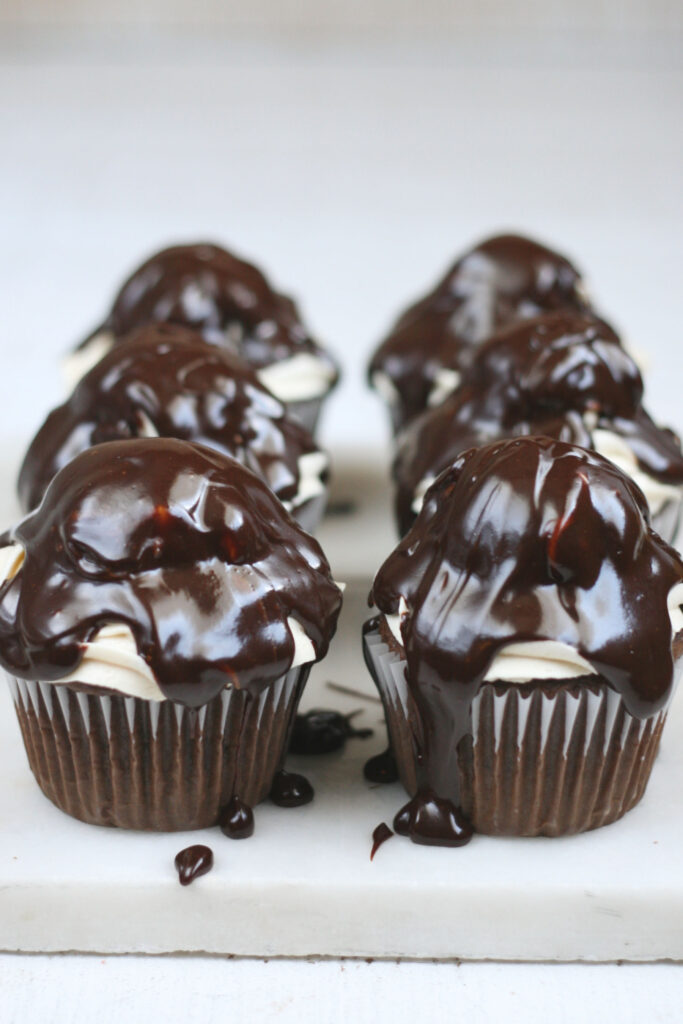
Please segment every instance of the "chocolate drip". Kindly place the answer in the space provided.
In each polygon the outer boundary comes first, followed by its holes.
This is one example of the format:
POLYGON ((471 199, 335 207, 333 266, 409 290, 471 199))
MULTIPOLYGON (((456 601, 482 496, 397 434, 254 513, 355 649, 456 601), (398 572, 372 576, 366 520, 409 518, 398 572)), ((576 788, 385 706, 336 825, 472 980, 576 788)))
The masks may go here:
POLYGON ((343 748, 349 738, 367 738, 373 735, 373 730, 368 728, 356 729, 351 725, 351 719, 361 712, 356 711, 348 715, 329 710, 314 709, 296 716, 289 747, 290 753, 302 755, 314 755, 331 753, 343 748))
POLYGON ((370 861, 374 860, 375 855, 382 844, 394 836, 394 832, 383 822, 374 829, 372 837, 373 841, 370 856, 370 861))
POLYGON ((679 441, 671 431, 658 428, 641 405, 643 388, 640 372, 608 325, 586 315, 560 312, 547 314, 502 330, 478 349, 456 392, 442 404, 412 421, 401 435, 393 472, 397 484, 396 512, 401 532, 405 532, 415 519, 414 502, 416 491, 423 481, 435 478, 466 449, 509 437, 541 434, 586 447, 594 447, 593 430, 607 430, 623 438, 643 471, 664 483, 683 484, 683 458, 679 441))
POLYGON ((650 528, 646 501, 637 486, 608 461, 592 453, 551 439, 538 437, 505 441, 465 452, 429 489, 417 522, 380 569, 370 596, 384 615, 398 615, 401 598, 407 608, 401 622, 407 681, 419 715, 418 794, 399 815, 394 827, 419 842, 463 843, 469 831, 459 807, 458 747, 472 731, 470 706, 496 654, 510 643, 549 639, 570 645, 620 695, 631 714, 643 718, 654 715, 668 699, 673 683, 673 655, 668 599, 671 588, 683 580, 683 561, 650 528))
POLYGON ((212 244, 176 245, 158 252, 134 271, 116 296, 110 313, 102 328, 111 332, 117 341, 135 328, 153 322, 170 322, 199 330, 207 342, 237 351, 254 367, 261 368, 303 352, 313 354, 334 368, 333 360, 314 341, 303 324, 297 308, 291 299, 274 291, 264 276, 255 266, 212 244))
POLYGON ((295 499, 300 489, 299 458, 318 450, 309 432, 286 415, 285 407, 260 383, 255 371, 234 353, 207 344, 197 332, 180 326, 153 324, 137 329, 113 349, 81 380, 67 402, 53 411, 33 440, 20 471, 18 488, 21 504, 26 511, 38 506, 52 477, 77 454, 98 443, 155 435, 197 442, 235 458, 258 475, 284 501, 295 499))
POLYGON ((251 837, 254 832, 254 817, 252 808, 235 796, 222 810, 219 819, 219 826, 224 835, 232 839, 245 839, 251 837))
POLYGON ((181 886, 187 886, 196 878, 207 873, 212 869, 214 861, 212 849, 204 845, 194 845, 180 851, 175 858, 175 864, 181 886))
POLYGON ((312 642, 316 660, 324 656, 335 628, 342 597, 319 545, 290 519, 275 496, 257 477, 234 460, 199 445, 159 438, 101 444, 77 456, 54 478, 40 507, 0 539, 0 546, 19 542, 26 554, 18 574, 0 586, 0 663, 11 673, 26 679, 55 680, 73 672, 81 661, 83 646, 107 623, 123 623, 131 629, 140 655, 148 663, 165 697, 191 707, 204 705, 228 686, 256 694, 289 671, 296 647, 288 619, 298 621, 312 642))
POLYGON ((290 808, 302 806, 311 802, 314 797, 314 791, 312 785, 303 775, 279 770, 274 779, 270 794, 271 801, 281 807, 290 808))
POLYGON ((552 250, 521 236, 505 235, 491 238, 469 251, 455 263, 431 293, 403 313, 372 359, 369 369, 370 379, 378 372, 387 376, 398 393, 400 401, 394 412, 396 430, 426 408, 439 371, 445 369, 461 371, 468 366, 476 347, 500 327, 551 310, 589 311, 590 307, 584 296, 580 275, 568 260, 552 250))
POLYGON ((370 759, 364 764, 363 774, 367 781, 378 784, 389 784, 397 781, 399 776, 395 759, 391 747, 370 759))

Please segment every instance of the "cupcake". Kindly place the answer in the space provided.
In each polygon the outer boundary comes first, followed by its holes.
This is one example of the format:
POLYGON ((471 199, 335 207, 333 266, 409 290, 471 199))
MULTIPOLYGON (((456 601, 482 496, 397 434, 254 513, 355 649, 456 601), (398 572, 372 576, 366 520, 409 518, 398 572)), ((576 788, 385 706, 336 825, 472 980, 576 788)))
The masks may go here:
POLYGON ((609 459, 636 481, 648 500, 653 526, 670 543, 677 532, 683 498, 683 457, 679 440, 671 430, 657 427, 642 405, 643 383, 639 370, 609 326, 584 314, 559 312, 544 315, 503 329, 478 349, 454 394, 442 404, 414 419, 399 436, 393 471, 396 484, 396 513, 401 533, 411 526, 428 486, 465 450, 504 438, 523 435, 544 435, 595 450, 609 459))
POLYGON ((40 507, 0 538, 0 662, 7 672, 30 766, 44 794, 63 811, 91 824, 169 831, 208 827, 227 816, 247 827, 253 806, 268 796, 283 759, 300 696, 312 664, 326 655, 342 599, 319 545, 295 524, 267 486, 236 460, 198 445, 174 439, 153 438, 108 443, 90 448, 75 457, 52 479, 40 507))
POLYGON ((293 301, 275 291, 256 267, 218 246, 209 244, 173 246, 154 254, 134 272, 122 286, 104 323, 71 354, 64 367, 71 386, 113 346, 135 328, 151 322, 170 322, 193 328, 201 332, 207 342, 237 352, 255 369, 262 383, 311 431, 315 429, 322 402, 338 380, 338 370, 332 358, 310 336, 293 301))
POLYGON ((390 739, 402 783, 411 799, 395 818, 395 828, 419 843, 458 845, 469 840, 472 830, 493 835, 557 836, 589 830, 616 820, 639 801, 646 787, 675 684, 683 666, 683 561, 650 527, 648 506, 638 486, 604 457, 549 438, 531 437, 504 441, 467 451, 431 485, 414 526, 379 570, 371 593, 380 615, 364 626, 364 653, 383 700, 390 739))
POLYGON ((323 514, 326 498, 328 457, 318 449, 308 430, 288 415, 286 407, 265 388, 252 368, 231 351, 205 343, 197 332, 172 324, 150 324, 137 329, 115 346, 80 380, 68 401, 50 414, 30 446, 19 475, 18 492, 23 509, 28 512, 38 506, 53 476, 76 454, 101 442, 141 437, 174 437, 205 445, 237 459, 264 480, 300 524, 310 532, 314 530, 323 514))
POLYGON ((437 404, 453 391, 479 345, 500 327, 547 311, 566 309, 582 312, 591 310, 580 274, 565 257, 528 238, 515 235, 491 237, 464 254, 430 293, 403 313, 375 353, 369 367, 369 382, 388 403, 395 431, 428 407, 437 404))

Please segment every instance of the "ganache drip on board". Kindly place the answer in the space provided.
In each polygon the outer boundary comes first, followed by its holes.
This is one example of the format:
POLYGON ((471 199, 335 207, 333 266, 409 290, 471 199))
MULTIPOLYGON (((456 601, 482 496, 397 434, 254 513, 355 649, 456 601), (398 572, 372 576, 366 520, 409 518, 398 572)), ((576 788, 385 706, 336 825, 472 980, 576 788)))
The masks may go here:
MULTIPOLYGON (((98 331, 107 330, 118 341, 134 328, 153 322, 168 322, 198 329, 209 343, 230 348, 239 353, 254 367, 261 368, 303 352, 315 355, 336 372, 333 361, 310 336, 293 301, 274 290, 259 269, 217 245, 202 243, 173 246, 156 253, 134 271, 117 294, 109 315, 98 331)), ((87 345, 92 336, 82 344, 87 345)))
POLYGON ((662 483, 683 485, 683 459, 679 440, 670 430, 657 427, 642 406, 643 382, 637 366, 621 346, 618 337, 606 324, 584 314, 560 312, 537 317, 500 331, 478 349, 457 390, 440 405, 412 421, 399 437, 393 475, 397 485, 396 512, 401 532, 409 528, 415 517, 413 506, 416 490, 426 480, 435 478, 466 449, 509 437, 540 434, 585 447, 594 447, 593 430, 607 430, 623 439, 643 471, 662 483))
POLYGON ((377 373, 385 374, 398 394, 398 404, 394 411, 396 429, 426 408, 440 371, 446 369, 460 371, 467 366, 477 346, 502 326, 549 311, 561 309, 581 312, 590 311, 579 272, 564 256, 528 238, 515 235, 501 235, 489 239, 470 250, 453 265, 432 292, 405 311, 374 355, 369 368, 371 383, 377 373))
POLYGON ((212 869, 214 861, 213 852, 208 846, 196 844, 182 850, 175 856, 175 864, 180 884, 186 886, 192 883, 194 879, 207 873, 212 869))
POLYGON ((260 383, 255 371, 234 353, 206 343, 196 331, 174 325, 152 324, 135 330, 81 379, 67 402, 53 411, 33 440, 19 474, 18 491, 24 511, 36 508, 54 474, 79 452, 99 443, 148 436, 174 437, 199 443, 238 459, 265 481, 283 502, 296 498, 300 484, 299 458, 319 451, 307 429, 286 415, 285 407, 260 383))
POLYGON ((370 598, 384 615, 398 615, 401 598, 406 608, 400 627, 406 659, 406 678, 419 715, 418 794, 396 819, 396 831, 407 831, 416 842, 459 844, 468 830, 460 809, 457 755, 459 743, 471 733, 471 704, 496 654, 510 643, 552 639, 572 646, 619 695, 632 715, 643 718, 655 714, 667 701, 673 684, 673 652, 668 600, 670 589, 683 580, 683 561, 649 526, 648 506, 638 486, 602 457, 558 441, 538 437, 505 441, 465 452, 430 488, 415 524, 378 571, 370 598))
POLYGON ((0 586, 0 663, 12 674, 29 679, 56 680, 76 670, 86 644, 108 623, 123 623, 131 629, 139 654, 149 665, 164 696, 193 708, 207 703, 228 685, 258 693, 289 671, 296 645, 287 619, 296 620, 312 643, 315 659, 323 658, 335 629, 342 598, 319 544, 292 521, 270 490, 257 477, 233 459, 198 445, 169 438, 115 442, 88 449, 69 463, 52 481, 39 508, 0 538, 0 546, 19 543, 26 554, 17 574, 0 586))

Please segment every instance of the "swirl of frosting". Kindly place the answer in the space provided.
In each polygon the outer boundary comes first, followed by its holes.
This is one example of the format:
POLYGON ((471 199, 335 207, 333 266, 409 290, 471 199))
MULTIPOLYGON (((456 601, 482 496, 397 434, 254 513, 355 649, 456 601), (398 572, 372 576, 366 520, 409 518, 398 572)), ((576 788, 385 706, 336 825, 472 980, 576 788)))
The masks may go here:
POLYGON ((103 325, 79 347, 84 350, 104 337, 107 347, 119 341, 135 328, 153 322, 169 322, 193 328, 201 333, 207 342, 237 351, 253 367, 260 369, 295 359, 320 378, 323 393, 330 390, 338 378, 338 370, 330 355, 315 342, 304 325, 296 305, 290 298, 275 291, 258 268, 215 244, 202 243, 173 246, 156 253, 134 271, 121 288, 103 325))
POLYGON ((29 447, 19 475, 18 490, 23 510, 31 510, 39 504, 51 479, 72 457, 89 447, 107 441, 153 436, 172 437, 200 443, 234 457, 258 475, 291 510, 312 496, 323 493, 328 461, 305 428, 288 416, 285 407, 261 384, 254 370, 235 354, 206 343, 197 332, 170 324, 151 324, 134 331, 102 359, 78 383, 68 401, 50 414, 29 447))
POLYGON ((290 622, 297 622, 310 642, 310 661, 323 658, 335 629, 342 598, 320 546, 296 525, 267 486, 238 461, 199 445, 174 439, 155 438, 112 442, 90 448, 75 457, 53 479, 39 508, 0 538, 0 547, 19 545, 24 555, 0 588, 0 662, 12 675, 49 682, 73 675, 87 644, 105 627, 116 623, 128 627, 165 698, 191 706, 202 706, 228 685, 257 692, 287 672, 294 660, 295 642, 290 622))
POLYGON ((620 440, 627 453, 622 467, 637 479, 656 512, 660 498, 680 502, 680 489, 683 485, 683 457, 678 439, 670 430, 657 427, 642 406, 643 385, 639 370, 608 325, 585 314, 556 311, 502 329, 479 348, 453 395, 409 424, 400 435, 393 471, 397 486, 396 513, 402 532, 410 527, 426 487, 466 449, 507 437, 538 434, 602 451, 610 437, 620 440))
POLYGON ((579 272, 565 257, 528 238, 515 235, 503 235, 490 238, 462 255, 429 294, 403 313, 373 356, 369 369, 370 383, 392 397, 394 422, 397 429, 453 389, 462 371, 469 363, 476 348, 497 329, 514 322, 536 316, 543 312, 561 309, 583 312, 590 309, 579 272))

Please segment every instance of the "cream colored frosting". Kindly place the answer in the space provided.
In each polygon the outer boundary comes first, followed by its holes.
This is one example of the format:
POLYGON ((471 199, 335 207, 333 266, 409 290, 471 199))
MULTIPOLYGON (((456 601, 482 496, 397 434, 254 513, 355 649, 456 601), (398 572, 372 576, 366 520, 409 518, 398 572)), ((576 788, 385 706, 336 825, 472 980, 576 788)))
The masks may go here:
MULTIPOLYGON (((122 623, 111 623, 103 626, 89 643, 84 644, 82 660, 72 673, 50 682, 62 684, 77 682, 98 688, 113 690, 123 695, 157 702, 166 700, 147 662, 139 655, 134 637, 129 627, 122 623)), ((313 644, 300 623, 290 615, 287 623, 294 642, 294 656, 290 667, 294 668, 314 661, 316 656, 313 644)), ((22 545, 14 544, 0 549, 0 583, 13 578, 21 567, 25 554, 22 545)))
POLYGON ((381 371, 374 371, 371 376, 372 387, 389 406, 394 406, 398 403, 400 396, 395 386, 389 376, 381 371))
MULTIPOLYGON (((645 496, 652 515, 657 515, 667 503, 673 501, 679 504, 683 499, 683 488, 675 485, 663 483, 646 473, 640 468, 633 452, 623 437, 607 430, 595 427, 593 418, 587 413, 583 420, 593 439, 593 445, 596 452, 611 461, 638 485, 645 496)), ((437 478, 431 473, 422 479, 416 488, 411 506, 414 513, 419 513, 427 490, 437 478)))
POLYGON ((462 374, 454 369, 443 367, 436 372, 434 383, 428 397, 427 403, 429 407, 434 407, 440 404, 452 394, 460 384, 462 374))
MULTIPOLYGON (((539 679, 565 679, 598 674, 592 666, 571 646, 561 642, 540 640, 518 643, 512 643, 500 650, 493 660, 484 678, 486 682, 502 681, 521 684, 539 679)), ((672 632, 672 636, 683 630, 683 582, 674 586, 669 593, 668 604, 672 632)), ((385 616, 387 624, 398 643, 404 645, 400 629, 402 617, 409 611, 405 599, 400 597, 398 614, 385 616)))
MULTIPOLYGON (((324 397, 335 378, 335 371, 328 362, 311 353, 302 352, 257 370, 258 379, 282 402, 295 402, 324 397)), ((83 347, 70 353, 63 361, 63 375, 69 390, 73 389, 81 378, 104 357, 114 344, 114 336, 110 331, 102 330, 90 338, 83 347)), ((231 348, 235 348, 242 332, 238 325, 230 325, 226 330, 226 338, 231 348)))
POLYGON ((592 433, 594 447, 597 452, 612 462, 635 482, 643 492, 647 500, 651 513, 655 516, 670 500, 680 503, 683 498, 683 488, 659 481, 643 471, 638 465, 636 458, 624 438, 607 430, 595 428, 592 433))
POLYGON ((110 331, 102 330, 93 335, 82 348, 73 351, 62 360, 62 372, 68 392, 72 391, 83 376, 99 362, 114 345, 114 336, 110 331))
POLYGON ((258 370, 257 375, 262 384, 266 387, 282 402, 295 402, 321 398, 327 393, 335 377, 335 370, 327 362, 308 352, 300 352, 287 359, 276 362, 258 370))

